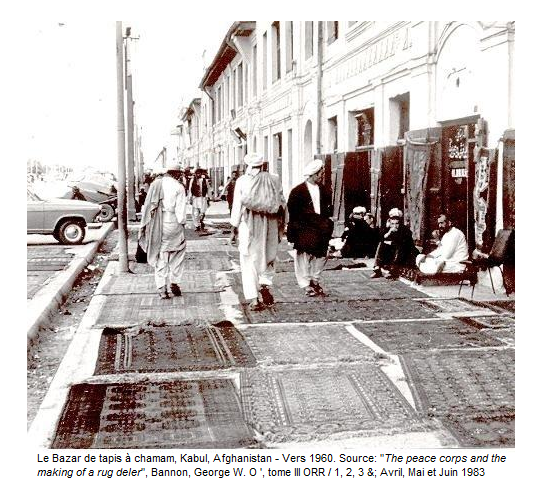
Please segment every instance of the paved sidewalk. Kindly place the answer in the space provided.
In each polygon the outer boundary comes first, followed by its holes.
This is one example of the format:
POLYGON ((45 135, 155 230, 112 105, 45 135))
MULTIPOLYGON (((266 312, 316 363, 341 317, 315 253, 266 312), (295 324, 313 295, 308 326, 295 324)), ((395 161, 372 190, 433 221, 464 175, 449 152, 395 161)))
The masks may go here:
POLYGON ((186 277, 182 297, 163 300, 156 295, 151 267, 131 262, 132 273, 119 275, 116 261, 110 262, 28 435, 39 446, 59 448, 288 448, 307 446, 348 448, 388 446, 392 448, 503 447, 514 446, 514 317, 512 300, 477 287, 473 302, 456 296, 454 287, 416 287, 405 281, 371 280, 369 267, 356 268, 357 261, 329 260, 322 278, 327 297, 308 298, 296 287, 288 244, 284 242, 279 255, 279 270, 272 291, 277 303, 263 312, 249 312, 242 296, 237 249, 228 244, 226 223, 212 219, 226 214, 226 203, 215 203, 206 219, 208 235, 189 234, 186 277))

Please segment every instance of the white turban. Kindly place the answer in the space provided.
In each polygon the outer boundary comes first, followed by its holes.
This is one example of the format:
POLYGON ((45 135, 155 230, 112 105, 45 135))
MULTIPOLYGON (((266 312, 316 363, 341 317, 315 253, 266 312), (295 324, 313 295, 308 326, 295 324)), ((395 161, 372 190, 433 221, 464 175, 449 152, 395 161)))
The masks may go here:
POLYGON ((322 168, 324 164, 322 160, 316 159, 306 164, 306 165, 303 173, 305 177, 308 177, 313 175, 317 173, 322 168))
POLYGON ((179 163, 175 162, 172 162, 167 165, 166 170, 170 171, 179 171, 181 170, 181 166, 179 163))
POLYGON ((389 218, 402 218, 403 216, 403 212, 399 209, 398 208, 394 208, 389 211, 389 218))
POLYGON ((263 163, 263 157, 256 153, 249 153, 245 155, 244 159, 244 163, 249 166, 252 167, 258 167, 262 165, 263 163))
POLYGON ((362 206, 358 206, 353 209, 353 213, 358 214, 365 214, 366 212, 366 208, 362 206))

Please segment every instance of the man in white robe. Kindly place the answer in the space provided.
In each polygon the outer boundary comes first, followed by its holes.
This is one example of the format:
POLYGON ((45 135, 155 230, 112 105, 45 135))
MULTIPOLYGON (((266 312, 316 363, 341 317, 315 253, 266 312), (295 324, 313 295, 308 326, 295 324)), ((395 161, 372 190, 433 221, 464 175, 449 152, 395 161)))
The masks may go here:
POLYGON ((139 244, 147 253, 147 261, 155 270, 155 283, 161 298, 168 299, 169 295, 167 287, 169 282, 171 293, 175 296, 181 296, 180 283, 182 282, 183 264, 186 248, 186 243, 184 231, 186 220, 186 195, 184 187, 178 180, 181 170, 179 164, 171 164, 168 168, 165 176, 154 181, 151 185, 143 208, 141 226, 139 233, 139 244))
POLYGON ((245 156, 244 161, 248 166, 245 174, 236 181, 230 222, 233 228, 233 238, 237 227, 239 241, 240 263, 243 292, 251 310, 260 310, 265 306, 273 305, 274 300, 269 288, 272 284, 275 271, 275 261, 279 244, 283 235, 285 212, 285 201, 278 177, 271 174, 277 190, 279 201, 283 209, 277 214, 257 213, 245 207, 242 203, 242 198, 248 195, 254 178, 262 171, 263 158, 256 154, 249 154, 245 156))
POLYGON ((441 237, 438 247, 427 255, 419 254, 416 259, 416 263, 420 271, 428 275, 434 275, 440 273, 459 273, 465 270, 465 265, 461 262, 468 259, 468 246, 463 232, 453 226, 450 219, 447 215, 443 214, 438 217, 438 227, 441 237))

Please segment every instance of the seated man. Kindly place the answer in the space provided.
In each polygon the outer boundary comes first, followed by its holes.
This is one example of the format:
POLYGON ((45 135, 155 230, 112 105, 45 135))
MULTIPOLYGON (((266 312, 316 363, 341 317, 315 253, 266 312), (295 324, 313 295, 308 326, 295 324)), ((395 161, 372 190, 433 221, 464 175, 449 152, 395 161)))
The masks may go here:
POLYGON ((389 211, 388 229, 382 238, 376 250, 374 270, 370 278, 380 278, 382 275, 381 268, 388 269, 387 279, 395 279, 399 276, 401 267, 411 265, 417 253, 410 229, 402 223, 403 217, 403 212, 395 207, 389 211))
POLYGON ((354 208, 352 213, 350 214, 347 227, 345 229, 341 238, 344 243, 341 251, 342 257, 349 258, 355 258, 374 257, 379 241, 379 234, 378 230, 374 225, 374 216, 370 213, 366 213, 365 207, 358 206, 354 208))
POLYGON ((426 255, 420 253, 416 259, 416 263, 422 273, 429 275, 434 275, 440 273, 460 273, 464 271, 465 267, 461 262, 468 259, 468 246, 463 232, 453 226, 450 219, 447 215, 443 214, 438 217, 438 228, 441 239, 436 249, 426 255))

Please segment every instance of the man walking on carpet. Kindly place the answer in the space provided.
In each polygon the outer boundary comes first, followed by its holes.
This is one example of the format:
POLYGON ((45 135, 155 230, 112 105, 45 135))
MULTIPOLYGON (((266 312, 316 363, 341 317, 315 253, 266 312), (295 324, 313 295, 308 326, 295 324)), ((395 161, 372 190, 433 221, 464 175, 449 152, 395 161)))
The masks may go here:
POLYGON ((197 168, 189 184, 189 191, 192 208, 193 220, 196 232, 205 230, 204 221, 205 214, 208 208, 211 195, 211 189, 207 177, 205 169, 197 168))
POLYGON ((320 276, 325 265, 327 252, 334 225, 331 219, 331 199, 329 193, 322 185, 323 162, 319 160, 313 160, 305 166, 304 173, 306 180, 294 188, 289 195, 288 203, 289 221, 287 231, 288 242, 292 243, 296 253, 294 264, 296 278, 299 285, 305 292, 306 296, 316 296, 324 293, 319 283, 320 276))
POLYGON ((250 310, 260 310, 265 306, 273 305, 274 300, 269 288, 272 284, 275 271, 275 262, 279 244, 282 238, 285 224, 286 207, 281 185, 278 177, 262 170, 263 161, 262 157, 256 154, 247 154, 244 158, 244 163, 248 166, 245 173, 236 180, 230 222, 233 228, 232 233, 232 239, 238 233, 242 283, 244 296, 248 302, 250 310))
POLYGON ((167 287, 169 281, 171 293, 175 296, 181 296, 180 283, 182 282, 183 264, 186 248, 186 243, 184 231, 186 220, 186 195, 184 187, 179 181, 181 166, 175 163, 167 167, 166 175, 161 179, 156 179, 150 186, 142 211, 142 216, 138 240, 139 244, 147 254, 147 261, 155 270, 155 282, 161 299, 170 299, 167 287))

